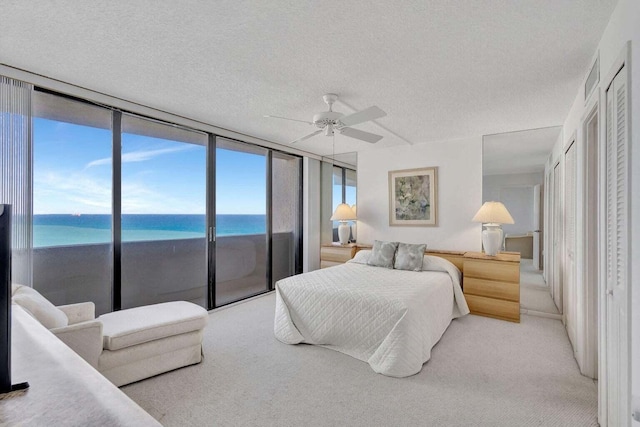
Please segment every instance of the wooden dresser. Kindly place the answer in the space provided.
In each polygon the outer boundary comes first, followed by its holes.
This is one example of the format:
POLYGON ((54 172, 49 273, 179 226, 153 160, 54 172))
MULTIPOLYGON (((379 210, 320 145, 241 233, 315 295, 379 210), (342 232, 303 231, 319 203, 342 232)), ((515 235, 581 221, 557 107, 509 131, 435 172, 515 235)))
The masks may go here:
POLYGON ((479 315, 516 322, 520 322, 520 253, 503 252, 494 257, 489 256, 479 252, 466 252, 464 256, 463 269, 463 289, 465 297, 472 314, 479 315))
POLYGON ((321 264, 319 268, 324 268, 342 264, 354 257, 358 249, 356 244, 339 245, 327 244, 321 246, 320 257, 321 264))

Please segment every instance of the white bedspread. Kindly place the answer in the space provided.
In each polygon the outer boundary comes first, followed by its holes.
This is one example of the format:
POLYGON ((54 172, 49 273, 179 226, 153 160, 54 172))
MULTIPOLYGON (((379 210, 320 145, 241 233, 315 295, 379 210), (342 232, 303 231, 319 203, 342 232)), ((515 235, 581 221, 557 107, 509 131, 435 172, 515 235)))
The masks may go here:
POLYGON ((350 263, 283 279, 276 283, 276 306, 274 330, 277 339, 288 344, 305 343, 319 345, 344 353, 368 363, 375 372, 394 377, 404 377, 418 373, 430 357, 431 349, 441 337, 453 318, 469 313, 459 282, 461 273, 447 261, 439 258, 425 264, 438 271, 415 272, 374 267, 362 264, 350 263))

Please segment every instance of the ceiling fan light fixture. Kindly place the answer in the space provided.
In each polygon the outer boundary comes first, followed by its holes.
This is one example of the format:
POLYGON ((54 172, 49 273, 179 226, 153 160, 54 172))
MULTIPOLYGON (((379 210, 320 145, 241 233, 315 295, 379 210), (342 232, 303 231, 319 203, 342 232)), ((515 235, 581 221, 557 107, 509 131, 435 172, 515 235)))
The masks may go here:
POLYGON ((333 93, 329 93, 322 96, 325 103, 329 106, 329 110, 330 112, 333 111, 332 108, 332 106, 338 98, 338 95, 333 93))
POLYGON ((328 124, 326 127, 325 134, 327 136, 333 136, 334 134, 334 127, 332 124, 328 124))
POLYGON ((318 113, 313 116, 313 122, 306 122, 302 120, 290 119, 278 116, 264 116, 307 123, 315 125, 319 130, 294 141, 291 143, 296 143, 310 138, 324 131, 326 136, 335 136, 335 130, 339 131, 341 135, 371 143, 374 143, 382 139, 382 136, 351 128, 351 126, 370 121, 386 116, 386 113, 376 106, 373 106, 351 114, 345 115, 342 113, 332 111, 332 105, 338 100, 338 95, 333 93, 323 95, 323 99, 329 108, 329 111, 318 113))

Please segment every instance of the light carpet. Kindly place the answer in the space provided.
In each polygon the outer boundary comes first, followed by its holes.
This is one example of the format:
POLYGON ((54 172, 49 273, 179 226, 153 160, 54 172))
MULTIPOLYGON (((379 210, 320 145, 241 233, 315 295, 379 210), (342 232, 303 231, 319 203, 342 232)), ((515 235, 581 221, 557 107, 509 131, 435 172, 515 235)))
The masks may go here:
POLYGON ((520 286, 520 302, 521 308, 532 311, 557 315, 560 314, 555 304, 552 299, 549 288, 542 275, 542 271, 533 268, 532 260, 525 259, 521 261, 520 286))
POLYGON ((529 286, 536 286, 546 288, 548 289, 548 286, 544 280, 542 270, 538 270, 533 267, 533 261, 529 259, 521 259, 520 266, 520 272, 521 284, 525 284, 529 286))
POLYGON ((273 335, 275 294, 269 294, 210 314, 210 322, 205 333, 203 363, 178 370, 124 387, 123 391, 165 426, 219 425, 224 426, 471 426, 597 426, 597 390, 593 381, 580 375, 565 331, 560 321, 524 315, 520 324, 471 315, 453 321, 419 374, 403 379, 386 377, 373 372, 367 364, 343 354, 316 346, 281 344, 273 335))

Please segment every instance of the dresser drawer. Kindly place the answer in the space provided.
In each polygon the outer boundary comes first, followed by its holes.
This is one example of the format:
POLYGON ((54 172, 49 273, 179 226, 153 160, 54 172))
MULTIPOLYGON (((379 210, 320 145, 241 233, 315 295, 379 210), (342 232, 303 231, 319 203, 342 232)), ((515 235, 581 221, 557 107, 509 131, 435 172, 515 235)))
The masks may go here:
POLYGON ((500 281, 505 282, 519 283, 520 277, 520 267, 519 263, 513 262, 507 262, 480 260, 470 260, 468 259, 464 261, 464 267, 465 285, 468 277, 500 281))
POLYGON ((464 280, 464 293, 474 295, 513 301, 514 302, 519 302, 520 294, 520 289, 518 283, 513 283, 494 281, 472 277, 466 277, 464 280))
POLYGON ((500 319, 504 320, 508 320, 516 322, 520 322, 520 306, 518 302, 507 301, 479 296, 471 295, 464 295, 471 313, 500 319))
POLYGON ((355 252, 355 247, 335 247, 327 246, 321 248, 321 261, 329 261, 339 263, 343 263, 351 259, 355 252))

